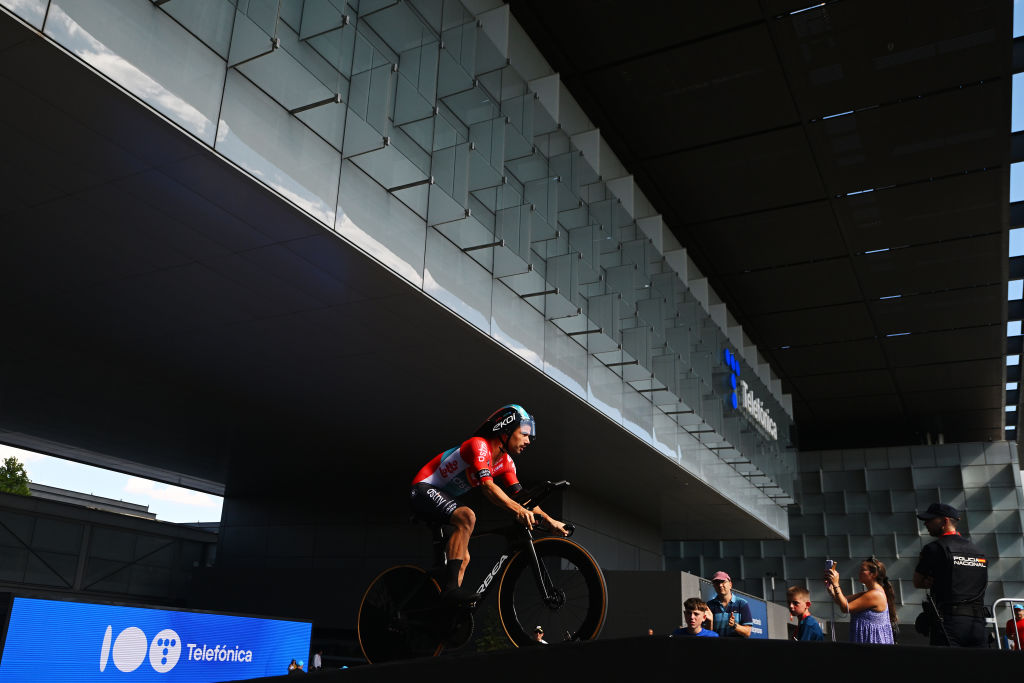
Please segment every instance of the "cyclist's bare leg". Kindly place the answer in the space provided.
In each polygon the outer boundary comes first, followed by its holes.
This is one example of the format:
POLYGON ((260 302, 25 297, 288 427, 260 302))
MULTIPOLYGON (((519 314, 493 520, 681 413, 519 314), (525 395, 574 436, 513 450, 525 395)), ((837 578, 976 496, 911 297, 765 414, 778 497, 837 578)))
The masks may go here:
POLYGON ((453 512, 448 522, 456 527, 449 538, 448 553, 449 561, 458 560, 460 565, 457 578, 457 585, 450 588, 458 587, 462 585, 463 578, 470 559, 468 548, 469 541, 475 526, 476 517, 474 511, 470 507, 460 506, 453 512))

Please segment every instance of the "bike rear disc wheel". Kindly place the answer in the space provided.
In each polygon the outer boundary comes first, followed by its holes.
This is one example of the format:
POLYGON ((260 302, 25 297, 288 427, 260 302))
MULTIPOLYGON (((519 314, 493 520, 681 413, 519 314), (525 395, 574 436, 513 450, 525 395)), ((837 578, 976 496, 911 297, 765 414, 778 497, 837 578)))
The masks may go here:
POLYGON ((533 643, 534 628, 541 625, 550 644, 567 640, 589 640, 597 637, 603 625, 607 604, 607 592, 603 576, 598 565, 585 549, 571 541, 560 538, 543 538, 533 543, 551 599, 545 600, 536 582, 532 566, 532 559, 527 551, 519 551, 509 563, 502 576, 498 595, 499 618, 509 639, 519 648, 533 643))
POLYGON ((357 622, 357 637, 364 656, 371 663, 376 663, 421 657, 437 656, 443 647, 436 623, 437 611, 441 591, 436 581, 422 568, 410 565, 390 567, 375 578, 365 592, 360 605, 357 622))

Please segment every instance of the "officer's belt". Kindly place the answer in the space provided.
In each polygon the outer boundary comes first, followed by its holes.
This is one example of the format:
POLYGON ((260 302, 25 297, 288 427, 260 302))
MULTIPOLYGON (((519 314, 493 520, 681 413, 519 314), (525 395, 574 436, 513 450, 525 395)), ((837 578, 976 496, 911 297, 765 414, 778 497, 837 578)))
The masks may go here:
POLYGON ((944 615, 953 616, 962 616, 980 618, 986 618, 988 615, 984 605, 974 604, 947 604, 941 606, 940 610, 944 615))

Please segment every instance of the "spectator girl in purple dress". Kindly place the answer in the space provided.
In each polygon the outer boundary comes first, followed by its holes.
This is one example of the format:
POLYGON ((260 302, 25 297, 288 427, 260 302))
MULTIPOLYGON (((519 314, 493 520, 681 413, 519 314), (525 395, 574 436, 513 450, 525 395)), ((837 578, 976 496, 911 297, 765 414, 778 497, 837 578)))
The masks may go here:
POLYGON ((850 642, 890 644, 894 643, 892 626, 895 622, 895 613, 890 613, 889 607, 893 604, 894 592, 887 576, 884 564, 872 556, 860 564, 858 579, 865 586, 865 590, 847 597, 842 592, 839 583, 838 564, 825 571, 825 584, 834 601, 844 613, 850 613, 850 642))

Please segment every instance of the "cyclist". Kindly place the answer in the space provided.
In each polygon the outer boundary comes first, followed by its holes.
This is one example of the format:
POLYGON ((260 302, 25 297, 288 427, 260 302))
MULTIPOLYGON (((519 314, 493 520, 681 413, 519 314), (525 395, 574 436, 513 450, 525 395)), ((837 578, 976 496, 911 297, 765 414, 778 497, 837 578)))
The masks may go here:
POLYGON ((448 558, 446 584, 443 597, 457 602, 473 602, 478 595, 460 587, 469 561, 468 542, 475 526, 476 516, 472 508, 455 500, 475 489, 479 489, 485 498, 497 507, 511 511, 519 522, 532 530, 538 517, 552 529, 564 535, 568 535, 563 523, 552 518, 538 507, 528 510, 513 499, 522 489, 516 474, 516 467, 511 455, 519 456, 536 437, 536 424, 532 416, 519 405, 509 404, 500 408, 488 417, 470 439, 437 455, 420 470, 413 480, 410 500, 413 510, 425 520, 454 525, 455 529, 449 539, 447 551, 448 558))

